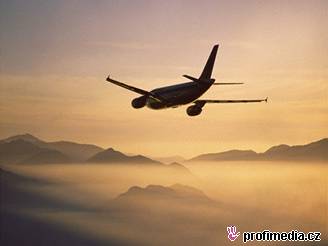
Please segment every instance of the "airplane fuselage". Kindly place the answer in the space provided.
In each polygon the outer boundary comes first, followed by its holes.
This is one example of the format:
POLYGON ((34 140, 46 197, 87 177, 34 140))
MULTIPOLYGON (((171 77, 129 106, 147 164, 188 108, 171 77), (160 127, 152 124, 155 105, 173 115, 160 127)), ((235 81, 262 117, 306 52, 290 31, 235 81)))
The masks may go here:
POLYGON ((207 83, 189 82, 168 86, 155 89, 151 91, 152 94, 161 98, 165 99, 165 101, 159 101, 151 97, 147 97, 146 105, 148 108, 155 109, 162 109, 170 107, 178 107, 179 105, 183 105, 191 103, 197 99, 207 91, 211 86, 215 82, 212 79, 211 83, 207 83))

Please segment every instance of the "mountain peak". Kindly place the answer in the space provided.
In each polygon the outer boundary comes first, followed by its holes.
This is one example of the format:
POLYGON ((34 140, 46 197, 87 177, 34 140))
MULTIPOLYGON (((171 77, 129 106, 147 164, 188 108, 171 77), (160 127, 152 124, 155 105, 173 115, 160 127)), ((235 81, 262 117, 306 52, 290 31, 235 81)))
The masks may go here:
POLYGON ((119 163, 140 164, 162 164, 158 162, 144 156, 140 155, 130 156, 126 155, 121 152, 117 151, 112 148, 109 148, 96 154, 90 158, 89 158, 88 162, 107 163, 119 163))
POLYGON ((26 141, 34 143, 43 142, 43 141, 36 137, 28 133, 24 133, 26 134, 21 134, 9 137, 0 141, 5 142, 9 142, 20 139, 26 141))
POLYGON ((168 163, 167 167, 172 169, 176 171, 182 172, 190 174, 191 173, 190 170, 183 165, 177 162, 173 162, 169 164, 168 163))
POLYGON ((178 166, 183 166, 179 163, 174 161, 175 162, 171 162, 170 164, 167 165, 178 166))
POLYGON ((190 186, 178 184, 175 184, 170 186, 166 186, 150 184, 143 188, 138 186, 133 186, 129 188, 127 192, 123 193, 116 198, 119 199, 133 199, 146 198, 150 200, 148 201, 168 200, 172 199, 180 201, 185 201, 212 202, 212 200, 205 195, 202 191, 190 186))
POLYGON ((284 151, 288 150, 290 147, 291 146, 284 144, 280 144, 282 145, 277 145, 270 148, 266 151, 264 152, 268 154, 269 153, 273 153, 277 152, 284 151))
POLYGON ((0 143, 1 147, 1 151, 0 152, 6 153, 6 152, 8 153, 12 151, 14 151, 23 152, 27 150, 39 150, 40 148, 32 143, 23 139, 15 139, 9 142, 4 142, 0 143))

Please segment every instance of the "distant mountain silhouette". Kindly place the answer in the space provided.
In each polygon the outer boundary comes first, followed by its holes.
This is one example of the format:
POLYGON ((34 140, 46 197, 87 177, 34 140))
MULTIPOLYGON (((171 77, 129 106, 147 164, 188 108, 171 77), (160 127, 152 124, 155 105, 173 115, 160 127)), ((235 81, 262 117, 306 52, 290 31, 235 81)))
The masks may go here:
POLYGON ((6 163, 10 164, 13 163, 17 163, 23 160, 44 150, 44 149, 41 148, 35 145, 30 142, 25 141, 25 140, 18 139, 10 142, 1 142, 0 145, 0 163, 6 163))
POLYGON ((203 154, 198 156, 191 159, 189 160, 192 161, 209 161, 228 160, 253 160, 257 158, 257 153, 251 150, 232 150, 228 151, 216 153, 203 154))
MULTIPOLYGON (((45 142, 30 134, 21 134, 0 140, 0 164, 4 163, 8 164, 13 163, 53 163, 82 162, 115 163, 122 163, 162 164, 161 162, 141 155, 127 155, 115 150, 111 148, 105 150, 95 145, 87 144, 81 144, 67 141, 45 142)), ((201 161, 243 161, 247 160, 252 161, 260 160, 313 161, 328 161, 328 138, 323 139, 309 144, 296 146, 280 145, 274 146, 263 153, 257 153, 251 150, 231 150, 223 152, 203 154, 188 160, 192 162, 201 161)), ((175 167, 176 170, 185 168, 181 164, 175 163, 179 165, 168 165, 168 167, 175 167)))
POLYGON ((44 164, 61 163, 82 162, 113 163, 142 164, 149 164, 167 167, 175 171, 179 170, 180 172, 184 168, 181 164, 177 165, 169 166, 164 165, 160 162, 141 155, 126 155, 111 148, 104 150, 98 146, 87 144, 80 144, 64 141, 50 142, 46 142, 30 134, 23 134, 14 136, 1 140, 0 141, 0 163, 7 164, 15 163, 18 164, 39 164, 46 163, 44 164), (94 154, 91 157, 90 154, 94 154))
POLYGON ((324 138, 324 139, 304 145, 289 146, 287 145, 280 145, 272 147, 259 156, 265 159, 276 160, 309 160, 328 161, 328 138, 324 138))
POLYGON ((295 161, 328 161, 328 138, 324 138, 324 139, 304 145, 289 146, 284 144, 275 146, 272 147, 263 153, 257 153, 251 150, 234 150, 223 152, 207 154, 203 154, 195 157, 188 161, 225 161, 262 160, 266 160, 295 161))
MULTIPOLYGON (((41 146, 52 146, 46 143, 45 145, 41 140, 27 134, 13 137, 4 141, 0 141, 0 164, 64 164, 78 162, 65 154, 57 150, 51 149, 44 147, 38 147, 41 146)), ((184 166, 176 162, 166 165, 141 155, 129 156, 110 148, 94 155, 94 156, 87 160, 87 163, 103 163, 126 164, 133 165, 137 164, 148 165, 158 168, 157 171, 163 172, 167 175, 172 175, 176 174, 185 175, 191 175, 192 173, 184 166)))
POLYGON ((107 163, 120 163, 141 164, 156 164, 161 165, 163 164, 159 162, 146 157, 141 155, 130 156, 126 155, 121 152, 117 151, 112 148, 108 149, 100 152, 91 157, 88 161, 88 162, 107 163))
POLYGON ((186 173, 190 174, 191 173, 190 170, 183 165, 179 163, 175 162, 173 162, 167 165, 167 167, 171 169, 179 172, 186 173))
POLYGON ((51 150, 45 149, 21 161, 20 164, 45 164, 64 163, 69 163, 73 161, 69 158, 69 157, 62 153, 56 150, 51 150))
MULTIPOLYGON (((145 187, 134 186, 129 188, 126 192, 109 201, 104 210, 111 215, 112 220, 119 222, 122 225, 127 224, 129 229, 137 232, 132 234, 133 242, 137 245, 200 245, 204 244, 204 238, 210 238, 218 232, 217 228, 221 228, 227 223, 225 218, 222 218, 220 213, 224 208, 221 203, 211 199, 200 190, 192 187, 179 184, 170 186, 156 185, 149 185, 145 187), (143 238, 151 239, 147 242, 143 241, 139 241, 141 234, 143 238), (140 232, 140 228, 146 229, 140 232), (209 234, 204 235, 204 231, 209 234)), ((211 242, 205 240, 205 245, 225 245, 216 240, 211 242)))
POLYGON ((168 201, 173 200, 177 202, 190 202, 205 203, 209 203, 214 202, 209 198, 200 190, 192 187, 179 184, 175 184, 171 186, 153 185, 149 185, 144 188, 137 186, 130 187, 128 191, 124 193, 119 195, 114 201, 127 202, 134 202, 133 200, 144 200, 148 201, 153 202, 164 200, 168 201))
POLYGON ((62 153, 58 151, 37 146, 35 143, 30 142, 20 139, 16 139, 9 142, 0 142, 0 163, 7 164, 29 164, 64 163, 71 162, 71 159, 62 153))
POLYGON ((49 147, 49 148, 54 149, 63 153, 75 160, 78 161, 84 161, 88 159, 92 156, 104 150, 104 149, 95 145, 87 144, 82 144, 66 141, 59 141, 55 142, 51 142, 47 143, 49 147))
MULTIPOLYGON (((208 198, 202 191, 194 188, 177 184, 169 187, 157 185, 150 185, 144 188, 132 187, 125 193, 111 200, 103 206, 93 206, 65 198, 60 199, 45 192, 40 192, 58 184, 45 182, 36 178, 29 178, 0 168, 1 206, 0 212, 1 232, 1 245, 31 245, 36 246, 47 245, 51 246, 70 245, 74 246, 83 245, 93 246, 118 245, 152 245, 155 237, 157 245, 167 245, 167 237, 178 242, 174 245, 183 245, 190 237, 190 230, 198 232, 200 228, 208 231, 210 227, 215 233, 220 226, 216 224, 220 221, 220 217, 212 218, 216 213, 205 213, 219 208, 217 203, 208 198), (106 230, 108 226, 114 233, 109 232, 107 237, 100 237, 94 233, 94 229, 106 230), (41 216, 49 214, 58 215, 58 221, 41 216), (72 220, 67 223, 66 216, 61 218, 61 214, 74 216, 72 220), (94 219, 89 223, 90 215, 94 219), (99 219, 100 224, 93 224, 99 219), (162 243, 158 244, 159 236, 162 243), (81 218, 76 222, 74 218, 81 218), (82 217, 75 216, 81 213, 82 217)), ((201 235, 197 238, 191 238, 192 242, 198 241, 195 245, 199 245, 205 238, 201 235)))
POLYGON ((95 154, 103 150, 103 148, 90 144, 82 144, 66 141, 62 141, 48 142, 41 140, 38 138, 30 134, 21 134, 23 135, 18 135, 14 136, 1 140, 0 139, 0 143, 9 142, 16 140, 23 140, 32 143, 37 146, 39 147, 56 150, 61 152, 69 157, 73 160, 78 161, 84 161, 86 160, 95 154))
POLYGON ((0 140, 0 142, 10 142, 16 140, 23 140, 28 142, 35 143, 43 142, 43 141, 32 135, 27 133, 28 134, 23 134, 12 136, 2 140, 0 140))

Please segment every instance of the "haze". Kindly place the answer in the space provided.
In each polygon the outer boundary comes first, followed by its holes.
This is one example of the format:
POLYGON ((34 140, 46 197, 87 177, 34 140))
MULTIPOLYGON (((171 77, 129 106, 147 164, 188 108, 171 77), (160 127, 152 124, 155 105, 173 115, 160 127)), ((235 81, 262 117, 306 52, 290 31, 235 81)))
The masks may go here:
MULTIPOLYGON (((326 245, 327 221, 327 166, 323 163, 262 162, 255 163, 247 162, 222 162, 220 163, 199 163, 187 165, 193 174, 163 172, 163 169, 144 166, 126 166, 109 164, 37 165, 9 165, 5 167, 23 177, 29 177, 47 182, 21 187, 23 191, 45 199, 40 201, 36 199, 36 205, 30 206, 26 203, 10 207, 10 211, 31 219, 31 229, 37 223, 55 226, 80 237, 102 242, 94 245, 107 245, 111 242, 115 245, 168 245, 210 245, 219 245, 226 244, 226 225, 235 224, 240 231, 261 231, 265 228, 274 231, 289 231, 295 229, 302 231, 322 231, 322 245, 326 245), (125 197, 121 195, 134 186, 145 187, 151 184, 169 186, 178 183, 187 185, 200 189, 209 200, 199 200, 193 196, 177 199, 157 189, 155 193, 125 197)), ((57 236, 59 242, 66 242, 72 238, 64 239, 63 232, 57 236)), ((271 245, 295 245, 287 242, 279 243, 271 241, 271 245)), ((241 245, 243 241, 239 239, 234 243, 241 245)), ((306 242, 299 245, 308 245, 306 242)))
POLYGON ((0 13, 1 41, 0 110, 0 139, 19 133, 29 132, 50 141, 63 136, 68 140, 93 143, 106 147, 110 146, 129 153, 139 153, 153 156, 182 155, 190 157, 200 153, 221 151, 232 148, 244 148, 262 151, 270 146, 281 143, 300 144, 327 136, 328 114, 327 92, 328 64, 327 1, 201 1, 87 1, 33 1, 2 0, 0 13), (244 86, 226 86, 211 88, 204 98, 228 99, 269 97, 269 103, 256 105, 207 105, 202 115, 192 119, 186 116, 184 107, 172 110, 153 111, 145 109, 135 110, 129 104, 137 95, 106 83, 105 79, 109 72, 113 78, 147 89, 183 81, 182 74, 198 76, 214 43, 221 43, 213 75, 220 82, 246 82, 244 86))

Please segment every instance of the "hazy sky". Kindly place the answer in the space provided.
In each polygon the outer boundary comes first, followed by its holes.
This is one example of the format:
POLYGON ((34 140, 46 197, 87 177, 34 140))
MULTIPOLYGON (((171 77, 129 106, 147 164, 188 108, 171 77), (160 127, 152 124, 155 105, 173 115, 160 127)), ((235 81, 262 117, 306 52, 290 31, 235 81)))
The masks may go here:
POLYGON ((50 1, 0 0, 1 55, 0 98, 0 137, 29 132, 45 140, 57 140, 62 139, 96 144, 106 147, 113 147, 121 151, 158 156, 178 154, 188 157, 201 153, 226 150, 231 148, 252 149, 259 151, 277 143, 301 144, 328 136, 328 31, 328 1, 136 1, 68 0, 50 1), (201 71, 212 47, 217 42, 220 46, 213 75, 220 82, 246 82, 241 86, 214 86, 202 97, 213 99, 248 99, 269 97, 269 103, 238 105, 205 105, 202 115, 192 118, 185 114, 186 107, 156 111, 147 109, 135 110, 130 105, 131 100, 139 95, 104 82, 108 72, 114 78, 148 90, 160 86, 185 81, 180 75, 187 74, 197 77, 201 71))

